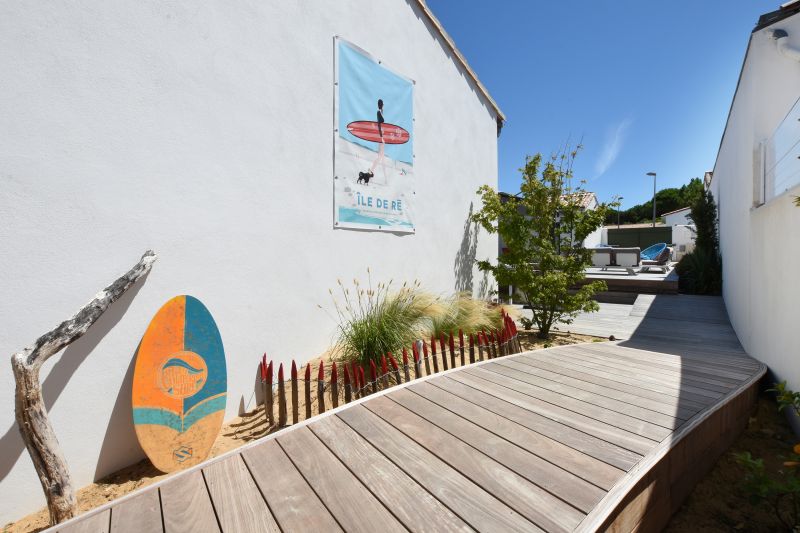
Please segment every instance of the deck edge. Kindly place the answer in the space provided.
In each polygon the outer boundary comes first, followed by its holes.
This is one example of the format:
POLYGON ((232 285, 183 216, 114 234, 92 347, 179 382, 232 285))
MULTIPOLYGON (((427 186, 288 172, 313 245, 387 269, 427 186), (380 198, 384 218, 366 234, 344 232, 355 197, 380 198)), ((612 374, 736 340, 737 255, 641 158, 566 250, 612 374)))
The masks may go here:
MULTIPOLYGON (((721 401, 695 415, 675 432, 661 442, 618 482, 605 497, 584 519, 574 531, 579 532, 610 531, 633 531, 638 529, 650 514, 653 523, 647 523, 647 530, 659 530, 665 526, 672 514, 689 494, 699 480, 686 482, 683 472, 676 476, 671 467, 672 454, 680 450, 698 430, 708 429, 708 425, 731 403, 752 393, 769 368, 761 362, 749 379, 723 397, 721 401), (684 486, 678 498, 672 498, 672 487, 681 482, 684 486), (640 498, 647 498, 642 507, 640 498), (657 476, 652 474, 661 469, 657 476)), ((743 418, 745 423, 741 428, 732 427, 718 446, 704 449, 713 451, 710 468, 746 426, 747 418, 743 418)), ((755 396, 747 403, 745 409, 755 401, 755 396)), ((699 468, 700 474, 705 474, 705 470, 699 468)))

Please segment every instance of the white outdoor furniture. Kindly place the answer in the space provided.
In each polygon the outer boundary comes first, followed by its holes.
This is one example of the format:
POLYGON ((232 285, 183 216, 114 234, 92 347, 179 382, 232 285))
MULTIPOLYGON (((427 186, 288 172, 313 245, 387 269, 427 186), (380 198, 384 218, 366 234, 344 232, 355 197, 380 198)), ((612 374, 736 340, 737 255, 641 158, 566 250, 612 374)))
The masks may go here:
POLYGON ((635 275, 634 267, 638 267, 640 262, 640 248, 611 248, 604 247, 593 249, 592 262, 593 266, 599 267, 604 271, 622 269, 626 271, 630 275, 635 275))

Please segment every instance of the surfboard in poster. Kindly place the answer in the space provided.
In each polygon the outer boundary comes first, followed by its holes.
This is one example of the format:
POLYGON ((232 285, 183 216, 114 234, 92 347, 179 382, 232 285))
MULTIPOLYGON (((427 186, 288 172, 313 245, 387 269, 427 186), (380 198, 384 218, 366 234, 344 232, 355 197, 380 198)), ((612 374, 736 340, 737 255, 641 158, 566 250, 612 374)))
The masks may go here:
POLYGON ((414 203, 414 129, 413 106, 414 82, 386 67, 383 63, 356 46, 340 38, 336 38, 336 96, 334 176, 334 227, 410 233, 415 232, 413 211, 414 203))
POLYGON ((173 298, 161 307, 151 321, 137 350, 132 392, 133 419, 138 440, 146 454, 156 468, 163 472, 170 472, 186 468, 206 459, 219 432, 224 418, 227 392, 226 362, 221 337, 215 322, 208 310, 197 298, 182 294, 173 298))

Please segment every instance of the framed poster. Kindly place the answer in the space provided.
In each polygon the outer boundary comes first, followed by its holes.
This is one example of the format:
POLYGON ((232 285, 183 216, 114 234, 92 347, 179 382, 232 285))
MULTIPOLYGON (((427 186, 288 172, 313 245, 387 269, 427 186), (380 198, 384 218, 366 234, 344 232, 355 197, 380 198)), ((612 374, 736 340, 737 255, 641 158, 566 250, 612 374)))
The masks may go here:
POLYGON ((334 227, 408 233, 415 232, 413 217, 414 195, 414 156, 413 152, 414 132, 413 97, 415 82, 388 69, 381 62, 353 44, 337 37, 335 42, 334 183, 334 227))

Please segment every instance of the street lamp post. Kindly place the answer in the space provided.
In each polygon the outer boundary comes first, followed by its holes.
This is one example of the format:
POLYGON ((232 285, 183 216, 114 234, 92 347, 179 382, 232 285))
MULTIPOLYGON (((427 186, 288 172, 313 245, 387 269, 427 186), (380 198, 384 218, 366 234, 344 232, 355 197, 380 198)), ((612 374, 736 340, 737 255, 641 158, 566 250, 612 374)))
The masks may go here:
POLYGON ((620 227, 620 219, 621 201, 625 198, 621 196, 617 198, 617 208, 618 230, 620 227))
POLYGON ((655 227, 656 221, 656 173, 654 172, 649 172, 645 175, 650 176, 652 176, 654 181, 653 204, 653 219, 652 226, 655 227))

